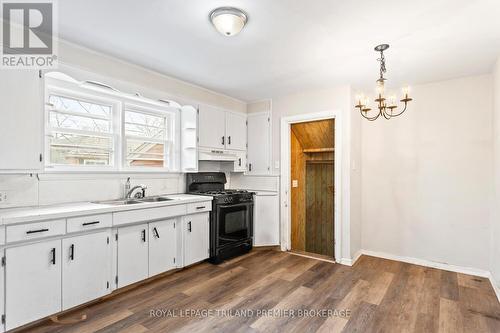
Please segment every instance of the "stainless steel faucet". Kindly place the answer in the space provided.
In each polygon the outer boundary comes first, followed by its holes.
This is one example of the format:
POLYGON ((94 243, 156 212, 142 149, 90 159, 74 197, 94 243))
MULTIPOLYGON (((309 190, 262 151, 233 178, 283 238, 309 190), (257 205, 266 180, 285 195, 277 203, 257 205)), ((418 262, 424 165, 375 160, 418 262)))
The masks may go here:
POLYGON ((144 198, 146 194, 145 192, 147 188, 146 186, 142 185, 137 185, 129 189, 125 196, 125 199, 131 199, 132 194, 135 190, 140 189, 141 189, 141 192, 137 192, 134 196, 134 198, 141 199, 139 198, 144 198))

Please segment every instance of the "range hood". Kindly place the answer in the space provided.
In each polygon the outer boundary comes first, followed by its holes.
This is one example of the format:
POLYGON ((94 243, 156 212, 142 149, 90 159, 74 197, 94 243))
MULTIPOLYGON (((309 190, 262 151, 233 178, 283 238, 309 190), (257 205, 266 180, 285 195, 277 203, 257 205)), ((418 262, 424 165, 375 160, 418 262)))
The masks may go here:
POLYGON ((201 161, 227 161, 234 162, 238 160, 238 156, 234 152, 222 150, 200 150, 199 153, 198 159, 201 161))

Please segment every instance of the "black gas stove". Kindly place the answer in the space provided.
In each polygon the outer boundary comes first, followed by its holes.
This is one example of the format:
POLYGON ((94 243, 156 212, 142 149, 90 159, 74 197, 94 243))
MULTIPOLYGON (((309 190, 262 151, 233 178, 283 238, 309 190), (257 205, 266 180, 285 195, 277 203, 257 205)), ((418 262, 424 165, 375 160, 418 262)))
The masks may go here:
POLYGON ((253 239, 253 197, 254 193, 244 190, 238 190, 224 189, 226 182, 226 177, 224 173, 216 172, 204 172, 200 173, 188 173, 186 179, 187 193, 192 194, 213 196, 212 209, 210 216, 210 261, 213 263, 220 263, 224 260, 246 253, 252 249, 253 239))

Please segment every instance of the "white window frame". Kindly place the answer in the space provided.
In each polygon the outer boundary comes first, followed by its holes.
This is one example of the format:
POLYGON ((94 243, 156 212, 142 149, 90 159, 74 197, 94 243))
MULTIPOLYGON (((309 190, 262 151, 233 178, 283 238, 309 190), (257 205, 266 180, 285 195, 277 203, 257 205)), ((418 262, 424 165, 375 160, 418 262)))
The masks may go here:
MULTIPOLYGON (((120 128, 116 125, 121 113, 121 104, 118 100, 106 97, 94 92, 91 94, 78 90, 69 89, 62 87, 47 84, 45 100, 45 110, 44 115, 45 119, 44 132, 44 149, 46 158, 44 168, 48 171, 112 171, 119 168, 118 162, 120 157, 119 141, 120 135, 120 128), (107 106, 111 107, 111 133, 108 135, 102 134, 102 136, 111 138, 112 142, 112 153, 110 165, 73 165, 55 164, 51 163, 50 146, 50 136, 52 132, 58 130, 50 125, 50 115, 51 105, 48 104, 48 96, 55 95, 71 99, 75 99, 83 101, 107 106)), ((84 134, 84 131, 75 131, 64 129, 61 130, 76 134, 80 133, 84 134)), ((100 136, 98 133, 89 132, 86 134, 100 136)))
POLYGON ((177 171, 175 167, 175 151, 176 139, 174 123, 176 118, 176 114, 165 107, 161 107, 153 104, 145 103, 134 103, 126 102, 123 107, 122 113, 121 130, 123 134, 121 139, 122 143, 122 169, 126 171, 159 171, 170 172, 177 171), (151 142, 156 142, 164 144, 164 162, 163 167, 133 166, 127 166, 127 138, 129 138, 148 141, 148 138, 127 136, 125 132, 125 113, 127 111, 151 115, 165 118, 165 127, 166 135, 165 140, 151 140, 151 142))
POLYGON ((179 173, 181 164, 180 147, 181 135, 180 130, 180 107, 170 106, 164 103, 143 97, 139 95, 131 95, 111 89, 101 88, 54 78, 46 77, 44 105, 44 150, 45 154, 44 171, 50 173, 81 172, 114 172, 179 173), (49 136, 51 132, 48 98, 52 94, 68 98, 82 100, 87 102, 111 106, 112 110, 112 118, 111 116, 113 148, 112 163, 108 165, 63 165, 50 163, 50 143, 49 136), (136 166, 128 167, 126 163, 126 144, 124 114, 126 109, 133 112, 146 113, 157 116, 166 116, 167 122, 166 126, 167 136, 165 143, 164 159, 166 159, 162 168, 158 167, 136 166))

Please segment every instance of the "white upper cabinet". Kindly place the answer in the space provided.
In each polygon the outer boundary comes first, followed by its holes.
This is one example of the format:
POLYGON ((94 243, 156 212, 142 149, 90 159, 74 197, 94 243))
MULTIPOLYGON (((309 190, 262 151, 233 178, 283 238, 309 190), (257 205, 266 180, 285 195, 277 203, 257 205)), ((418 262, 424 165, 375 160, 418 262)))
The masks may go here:
POLYGON ((246 150, 247 139, 246 134, 247 130, 246 125, 246 114, 231 112, 205 105, 200 105, 199 110, 199 144, 200 148, 223 150, 246 150))
POLYGON ((270 124, 270 115, 267 111, 262 113, 249 114, 247 119, 248 123, 248 141, 247 174, 252 175, 265 175, 269 174, 271 169, 270 164, 271 131, 270 124))
POLYGON ((0 100, 1 104, 0 121, 0 170, 4 171, 27 170, 39 170, 42 165, 43 139, 42 133, 44 113, 43 90, 43 79, 39 77, 39 72, 32 70, 0 70, 0 100))
POLYGON ((62 239, 62 270, 63 274, 62 295, 62 309, 65 310, 103 296, 109 293, 111 284, 110 237, 109 231, 95 233, 62 239))
POLYGON ((225 149, 225 116, 226 112, 222 110, 209 106, 204 105, 200 105, 199 110, 199 147, 221 149, 225 149))
POLYGON ((247 138, 246 131, 247 133, 247 128, 246 121, 247 123, 247 118, 245 114, 239 114, 228 112, 226 114, 226 149, 237 150, 246 150, 247 138))
POLYGON ((197 150, 198 124, 198 116, 197 118, 198 111, 191 105, 181 107, 181 167, 183 172, 196 172, 198 169, 198 154, 197 150))

